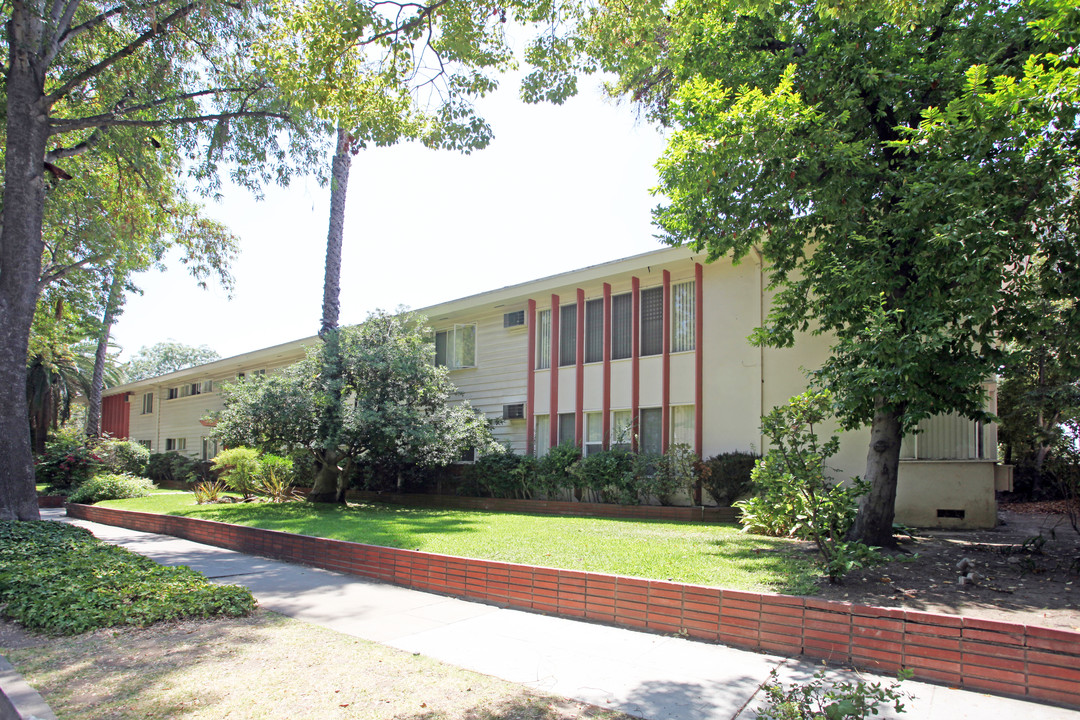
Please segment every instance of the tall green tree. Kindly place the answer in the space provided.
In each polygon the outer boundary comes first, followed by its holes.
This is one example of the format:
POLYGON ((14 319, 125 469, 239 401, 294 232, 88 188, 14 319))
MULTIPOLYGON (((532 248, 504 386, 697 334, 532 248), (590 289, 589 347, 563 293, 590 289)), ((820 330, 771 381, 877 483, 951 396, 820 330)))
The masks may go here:
MULTIPOLYGON (((1029 21, 1053 15, 1056 9, 1041 2, 852 3, 739 0, 632 0, 603 4, 580 25, 581 34, 562 45, 587 49, 599 66, 618 73, 612 90, 640 103, 649 117, 672 126, 671 141, 661 162, 659 192, 667 198, 654 215, 668 242, 689 245, 715 258, 761 250, 775 295, 766 323, 752 338, 758 345, 791 346, 798 332, 826 333, 833 339, 830 356, 812 380, 833 393, 835 413, 844 428, 870 428, 865 478, 872 487, 861 504, 853 535, 875 545, 891 543, 901 437, 926 416, 953 411, 986 420, 981 382, 996 372, 1015 294, 1009 284, 1011 269, 1043 248, 1047 222, 1060 223, 1062 234, 1075 244, 1076 210, 1061 201, 1074 196, 1076 170, 1060 147, 1077 125, 1053 135, 1052 118, 1021 102, 1018 112, 1027 129, 1000 112, 979 114, 972 100, 1025 77, 1028 58, 1077 56, 1067 36, 1038 33, 1029 21), (966 103, 971 112, 939 130, 955 142, 925 142, 943 108, 961 111, 966 103), (1030 142, 1041 128, 1049 142, 1030 142)), ((559 56, 534 75, 535 87, 564 88, 575 66, 559 56)))
POLYGON ((219 0, 175 0, 108 3, 97 0, 15 0, 3 6, 4 96, 5 113, 3 214, 0 235, 0 457, 0 519, 37 519, 33 472, 25 410, 25 365, 31 325, 40 287, 44 240, 45 197, 50 180, 74 176, 63 167, 73 158, 94 153, 114 142, 174 145, 195 176, 213 190, 221 163, 232 162, 234 180, 254 187, 268 179, 288 180, 287 151, 279 141, 298 129, 287 122, 290 113, 270 80, 251 65, 251 48, 260 28, 263 2, 236 3, 219 0))
POLYGON ((172 340, 157 343, 151 346, 143 346, 124 366, 125 382, 133 382, 173 372, 214 361, 220 359, 220 355, 207 345, 192 346, 172 340))
POLYGON ((308 453, 316 461, 319 475, 329 476, 343 496, 346 487, 340 479, 353 469, 368 465, 386 469, 410 465, 439 466, 449 464, 470 448, 484 449, 493 444, 487 422, 465 402, 459 402, 446 368, 433 365, 431 333, 420 318, 405 312, 394 315, 376 311, 361 325, 344 328, 334 334, 340 350, 331 357, 320 346, 310 348, 306 359, 275 374, 240 381, 223 387, 224 408, 213 433, 228 445, 243 445, 281 454, 308 453), (326 392, 323 377, 328 373, 327 358, 336 363, 341 402, 337 410, 337 446, 329 450, 325 445, 326 392))

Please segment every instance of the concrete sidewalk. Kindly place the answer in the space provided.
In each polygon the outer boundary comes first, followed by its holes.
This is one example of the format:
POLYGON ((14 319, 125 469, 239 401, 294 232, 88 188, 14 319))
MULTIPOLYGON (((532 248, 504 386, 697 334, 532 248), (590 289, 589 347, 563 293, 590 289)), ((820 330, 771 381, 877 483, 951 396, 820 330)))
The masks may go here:
MULTIPOLYGON (((339 631, 545 691, 655 720, 751 720, 761 699, 760 689, 774 669, 785 683, 810 677, 821 665, 727 647, 505 609, 379 583, 342 574, 262 558, 184 540, 66 518, 63 510, 42 510, 43 518, 80 524, 105 541, 126 547, 166 565, 187 565, 218 581, 248 586, 263 608, 339 631)), ((1080 720, 1080 712, 911 681, 902 688, 913 696, 902 716, 883 711, 882 717, 918 720, 983 720, 989 717, 1022 717, 1026 720, 1080 720)), ((833 669, 830 676, 854 679, 856 673, 833 669)), ((887 683, 892 679, 863 674, 862 678, 887 683)))

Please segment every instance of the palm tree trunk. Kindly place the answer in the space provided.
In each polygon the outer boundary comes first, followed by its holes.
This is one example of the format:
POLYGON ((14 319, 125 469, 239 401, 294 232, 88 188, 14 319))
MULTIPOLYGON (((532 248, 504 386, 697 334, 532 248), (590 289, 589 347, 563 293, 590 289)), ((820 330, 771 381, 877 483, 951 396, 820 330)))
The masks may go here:
POLYGON ((326 460, 316 477, 308 499, 314 502, 344 502, 344 490, 339 479, 340 471, 337 463, 342 459, 338 450, 342 413, 342 402, 340 345, 337 330, 339 320, 341 260, 349 172, 351 167, 352 138, 344 129, 338 127, 335 153, 332 161, 330 211, 324 279, 324 294, 321 324, 319 335, 324 340, 323 349, 324 356, 321 393, 325 394, 327 400, 320 420, 319 442, 326 460))
POLYGON ((101 433, 102 392, 104 383, 104 372, 111 329, 119 312, 124 282, 124 274, 115 269, 108 290, 108 296, 95 355, 95 361, 88 400, 88 406, 85 430, 88 437, 99 437, 101 433))

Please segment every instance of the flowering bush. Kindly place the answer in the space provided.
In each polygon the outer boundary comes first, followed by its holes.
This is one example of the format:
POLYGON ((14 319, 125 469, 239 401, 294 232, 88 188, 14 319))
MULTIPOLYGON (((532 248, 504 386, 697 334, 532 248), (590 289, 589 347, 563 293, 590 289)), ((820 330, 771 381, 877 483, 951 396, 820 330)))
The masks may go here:
POLYGON ((86 439, 78 434, 61 432, 46 444, 46 451, 35 461, 35 470, 36 482, 46 484, 48 493, 66 494, 86 481, 104 466, 100 457, 88 443, 86 439))

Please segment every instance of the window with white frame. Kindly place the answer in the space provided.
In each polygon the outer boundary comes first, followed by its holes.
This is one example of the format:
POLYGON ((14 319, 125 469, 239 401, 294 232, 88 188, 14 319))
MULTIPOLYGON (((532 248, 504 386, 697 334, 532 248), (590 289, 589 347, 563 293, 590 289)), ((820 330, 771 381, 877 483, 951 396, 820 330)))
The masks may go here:
POLYGON ((653 287, 640 292, 640 354, 644 356, 660 354, 663 352, 663 316, 664 312, 662 287, 653 287))
POLYGON ((559 366, 576 365, 577 337, 577 305, 575 304, 565 305, 560 308, 559 357, 559 366))
POLYGON ((168 438, 166 441, 166 452, 186 450, 186 438, 168 438))
POLYGON ((629 292, 624 294, 616 295, 611 298, 612 308, 611 334, 612 338, 612 358, 618 360, 632 357, 632 296, 629 292))
POLYGON ((255 377, 265 376, 266 374, 266 370, 264 369, 259 369, 251 372, 251 375, 255 377))
POLYGON ((603 450, 603 413, 599 412, 590 412, 585 414, 585 430, 584 447, 583 449, 585 456, 603 450))
POLYGON ((171 400, 176 399, 180 397, 180 387, 174 387, 168 389, 167 394, 167 399, 171 400))
POLYGON ((142 402, 142 414, 152 414, 153 410, 154 392, 148 392, 143 395, 142 402))
POLYGON ((695 441, 695 406, 691 405, 671 406, 671 443, 687 445, 693 448, 695 441))
POLYGON ((550 368, 551 353, 551 313, 550 309, 537 311, 536 319, 537 323, 536 342, 537 353, 536 364, 536 369, 546 369, 550 368))
POLYGON ((212 460, 218 454, 219 450, 218 440, 213 438, 204 436, 201 440, 202 444, 202 460, 207 461, 212 460))
POLYGON ((639 413, 639 441, 638 448, 641 453, 659 455, 662 450, 662 418, 663 414, 661 408, 642 408, 639 413))
POLYGON ((535 420, 534 446, 536 457, 544 457, 548 452, 550 444, 550 421, 548 415, 536 415, 535 420))
POLYGON ((615 410, 613 414, 611 448, 629 452, 632 447, 633 433, 632 410, 615 410))
POLYGON ((695 350, 696 303, 695 282, 690 281, 672 285, 671 332, 671 352, 683 352, 695 350))
POLYGON ((212 393, 214 389, 214 380, 204 380, 201 384, 201 393, 212 393))
POLYGON ((967 418, 957 413, 936 415, 918 422, 918 431, 904 436, 901 445, 900 459, 944 460, 994 459, 993 455, 987 456, 982 423, 967 418))
POLYGON ((476 324, 455 324, 453 328, 436 332, 435 336, 436 352, 436 364, 455 369, 476 367, 476 324))
POLYGON ((603 360, 604 332, 604 313, 603 298, 586 301, 585 309, 585 363, 599 362, 603 360))

